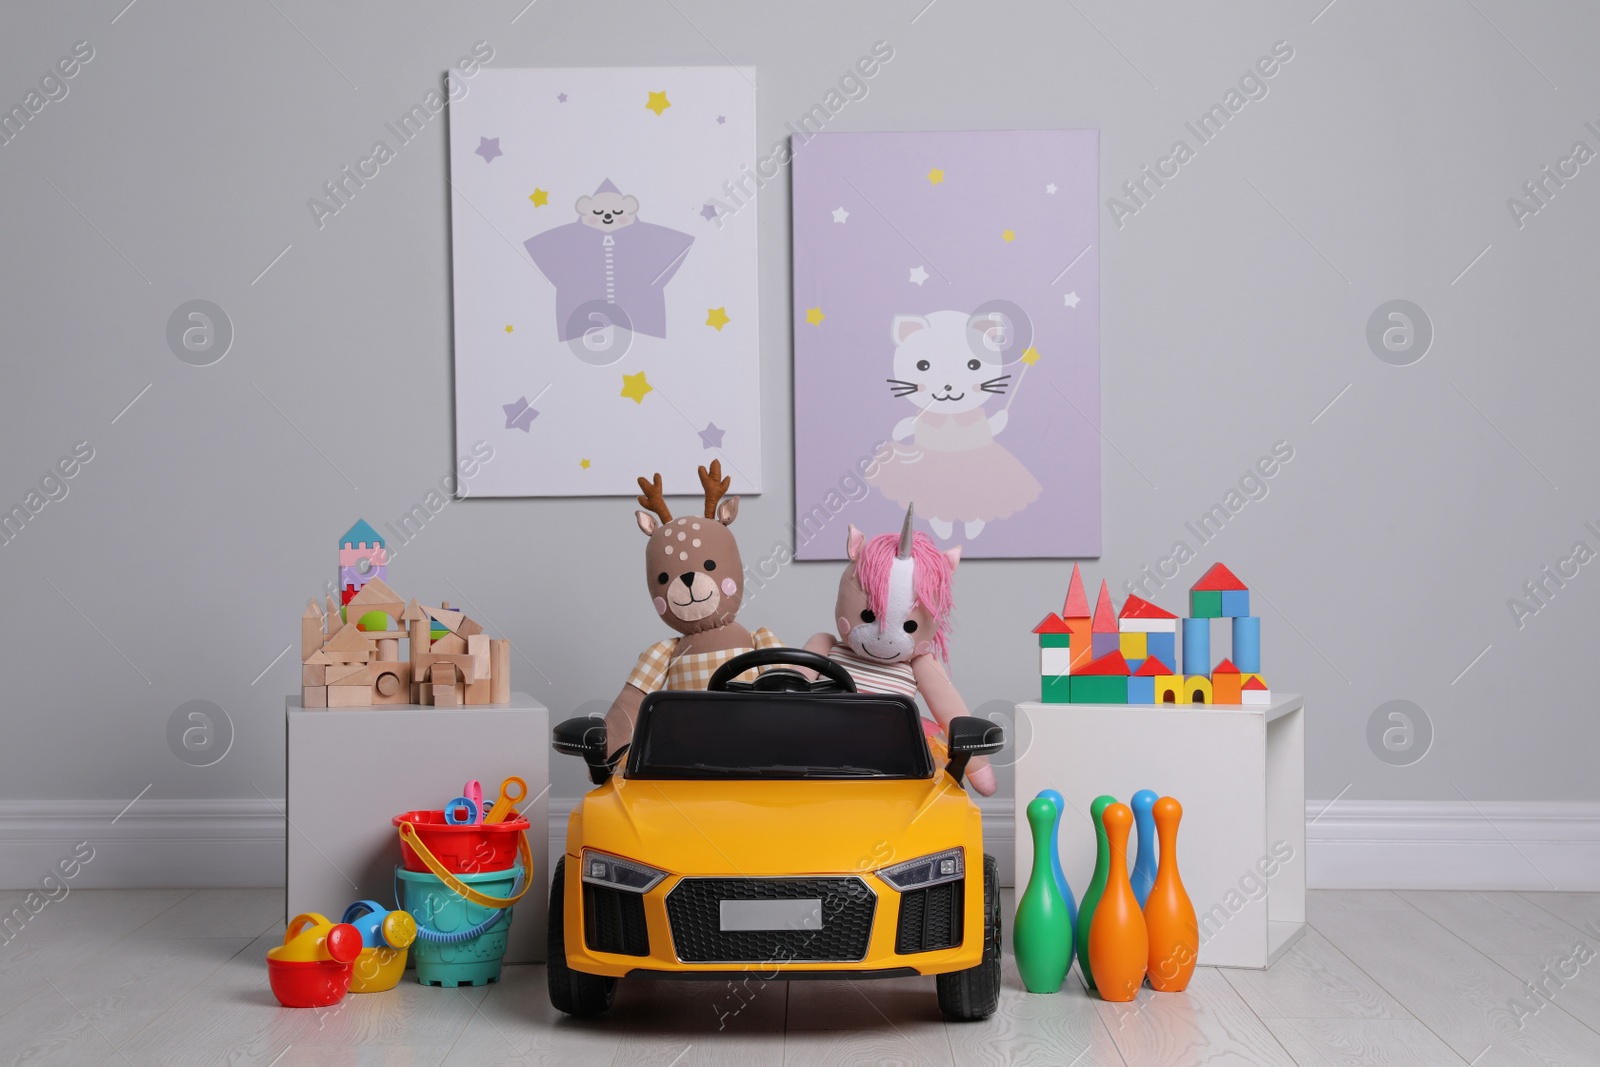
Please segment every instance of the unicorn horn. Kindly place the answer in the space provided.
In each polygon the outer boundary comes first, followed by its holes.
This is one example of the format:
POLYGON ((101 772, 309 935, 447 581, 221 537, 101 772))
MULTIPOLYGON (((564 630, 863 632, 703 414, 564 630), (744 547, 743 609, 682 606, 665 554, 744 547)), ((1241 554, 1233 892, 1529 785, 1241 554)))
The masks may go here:
POLYGON ((912 548, 914 513, 914 501, 908 507, 895 558, 902 560, 912 559, 912 548))

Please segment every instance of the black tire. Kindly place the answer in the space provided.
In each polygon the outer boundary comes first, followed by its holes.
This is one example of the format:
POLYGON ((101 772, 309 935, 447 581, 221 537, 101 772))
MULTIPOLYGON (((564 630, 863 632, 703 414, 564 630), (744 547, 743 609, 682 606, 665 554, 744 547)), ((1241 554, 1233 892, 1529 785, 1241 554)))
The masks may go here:
POLYGON ((938 975, 936 980, 939 1005, 946 1018, 952 1021, 975 1021, 988 1018, 997 1009, 1001 985, 1001 944, 1002 936, 997 864, 993 856, 985 854, 983 870, 984 905, 984 952, 982 962, 971 969, 938 975))
POLYGON ((547 943, 547 969, 549 996, 553 1007, 564 1014, 576 1017, 596 1016, 610 1008, 615 994, 617 979, 580 972, 568 968, 565 949, 564 910, 565 857, 555 865, 548 910, 547 943))

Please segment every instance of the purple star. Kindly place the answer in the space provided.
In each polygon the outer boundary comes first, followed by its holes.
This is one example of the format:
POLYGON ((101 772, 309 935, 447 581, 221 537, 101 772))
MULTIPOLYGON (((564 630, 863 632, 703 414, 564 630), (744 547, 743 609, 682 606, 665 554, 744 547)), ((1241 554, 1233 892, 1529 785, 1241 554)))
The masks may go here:
POLYGON ((714 422, 708 422, 707 428, 697 432, 703 444, 703 449, 721 448, 726 430, 717 427, 714 422))
POLYGON ((726 116, 719 115, 716 120, 718 124, 726 124, 726 116))
POLYGON ((559 103, 566 103, 568 98, 564 92, 558 94, 557 98, 559 103))
POLYGON ((531 422, 539 415, 539 411, 531 407, 527 398, 523 396, 513 403, 502 405, 507 417, 505 428, 510 429, 519 429, 526 433, 530 433, 531 422))
POLYGON ((704 205, 700 211, 701 216, 708 221, 716 219, 718 215, 718 210, 714 204, 709 202, 704 205))
POLYGON ((483 157, 488 164, 495 158, 503 154, 499 146, 499 138, 492 138, 480 137, 480 145, 474 152, 483 157))

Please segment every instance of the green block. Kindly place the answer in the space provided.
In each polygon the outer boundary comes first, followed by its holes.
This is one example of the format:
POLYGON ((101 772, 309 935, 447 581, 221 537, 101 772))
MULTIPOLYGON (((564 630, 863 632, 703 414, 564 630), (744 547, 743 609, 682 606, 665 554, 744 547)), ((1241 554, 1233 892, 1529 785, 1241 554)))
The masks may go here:
POLYGON ((1222 592, 1217 590, 1208 591, 1196 590, 1191 590, 1191 605, 1190 618, 1222 618, 1222 592))
POLYGON ((1071 702, 1070 675, 1060 676, 1042 676, 1041 681, 1041 700, 1045 703, 1059 703, 1063 704, 1071 702))
POLYGON ((1051 633, 1043 633, 1038 635, 1040 647, 1053 647, 1070 648, 1072 634, 1068 633, 1055 634, 1051 633))
POLYGON ((1127 677, 1119 675, 1073 675, 1071 679, 1071 702, 1083 704, 1093 703, 1104 704, 1127 704, 1127 677))

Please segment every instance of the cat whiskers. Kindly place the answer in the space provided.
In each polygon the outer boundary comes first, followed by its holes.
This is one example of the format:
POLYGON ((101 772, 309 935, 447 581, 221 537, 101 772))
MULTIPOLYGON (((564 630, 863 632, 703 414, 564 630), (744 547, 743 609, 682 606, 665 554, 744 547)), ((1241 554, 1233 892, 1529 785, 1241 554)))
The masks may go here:
POLYGON ((984 381, 979 387, 982 391, 991 393, 1000 394, 1004 393, 1009 387, 1009 382, 1007 381, 1012 375, 1006 374, 984 381))
POLYGON ((893 379, 886 379, 891 387, 891 394, 897 398, 907 396, 919 391, 921 387, 916 383, 893 379))

